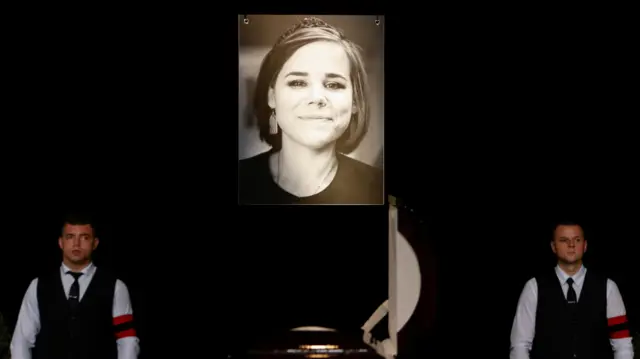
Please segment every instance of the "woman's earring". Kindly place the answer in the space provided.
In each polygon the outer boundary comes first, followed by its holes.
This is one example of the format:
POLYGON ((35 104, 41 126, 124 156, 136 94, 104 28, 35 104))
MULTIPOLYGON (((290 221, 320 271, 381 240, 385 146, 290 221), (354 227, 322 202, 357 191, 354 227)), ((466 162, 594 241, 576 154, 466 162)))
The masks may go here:
POLYGON ((274 135, 278 133, 278 126, 275 115, 275 109, 273 109, 271 115, 269 119, 270 130, 270 134, 274 135))

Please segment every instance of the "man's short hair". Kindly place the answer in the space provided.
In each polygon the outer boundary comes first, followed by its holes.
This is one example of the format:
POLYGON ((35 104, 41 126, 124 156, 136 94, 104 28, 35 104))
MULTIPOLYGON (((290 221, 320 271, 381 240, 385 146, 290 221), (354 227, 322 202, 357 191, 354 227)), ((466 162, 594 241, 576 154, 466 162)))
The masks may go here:
POLYGON ((584 222, 576 218, 563 218, 559 220, 556 220, 553 224, 551 232, 551 241, 553 241, 555 237, 555 233, 558 227, 561 226, 578 226, 582 229, 583 235, 586 240, 587 237, 584 222))
POLYGON ((95 220, 93 214, 87 211, 68 211, 64 216, 62 224, 62 232, 66 224, 75 225, 90 225, 93 230, 94 237, 97 237, 97 229, 95 220))

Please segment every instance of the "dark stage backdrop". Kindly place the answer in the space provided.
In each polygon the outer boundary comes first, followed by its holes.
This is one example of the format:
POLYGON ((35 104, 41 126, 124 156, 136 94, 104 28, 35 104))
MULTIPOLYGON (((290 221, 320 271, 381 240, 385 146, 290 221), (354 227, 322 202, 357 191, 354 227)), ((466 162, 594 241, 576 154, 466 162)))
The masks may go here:
MULTIPOLYGON (((318 321, 338 326, 360 325, 382 300, 363 291, 376 285, 386 295, 386 271, 353 265, 346 272, 335 269, 354 260, 365 264, 386 262, 386 253, 368 255, 375 226, 387 224, 385 209, 378 224, 374 219, 355 224, 341 211, 320 221, 309 211, 292 212, 271 210, 264 216, 236 214, 236 157, 234 140, 237 115, 235 104, 237 75, 211 64, 227 59, 224 69, 237 69, 237 14, 228 17, 228 36, 216 36, 216 45, 227 39, 227 50, 214 52, 201 44, 211 43, 210 29, 195 31, 190 27, 211 22, 188 21, 184 27, 163 16, 134 19, 137 26, 106 25, 99 31, 54 32, 61 23, 41 25, 32 19, 11 37, 18 45, 8 50, 8 74, 7 125, 27 124, 25 129, 3 128, 2 216, 0 309, 12 323, 27 283, 44 263, 57 266, 57 222, 52 219, 72 194, 105 209, 110 224, 96 262, 111 266, 129 284, 139 322, 143 355, 212 351, 221 328, 232 339, 252 325, 286 327, 303 321, 297 306, 289 304, 321 287, 326 295, 307 295, 306 307, 318 309, 318 321), (283 254, 289 243, 299 244, 298 252, 310 250, 308 260, 283 254), (315 226, 303 232, 269 230, 280 224, 315 226), (80 153, 102 150, 104 159, 79 158, 80 153), (328 262, 336 268, 328 271, 311 264, 328 262), (75 134, 60 127, 75 120, 75 134), (83 192, 84 185, 94 183, 100 189, 83 192), (278 311, 291 314, 277 325, 278 311), (325 247, 319 244, 326 237, 332 244, 325 247), (338 307, 353 309, 347 316, 338 307), (346 248, 336 255, 334 246, 346 248)), ((625 29, 601 27, 593 36, 525 23, 524 27, 478 16, 472 22, 457 12, 422 21, 401 16, 386 16, 385 65, 386 110, 385 165, 387 192, 422 207, 438 267, 438 291, 435 335, 445 357, 507 355, 510 328, 519 292, 536 270, 553 265, 548 243, 548 215, 561 211, 586 213, 594 229, 586 264, 609 274, 619 285, 633 321, 639 322, 637 227, 638 209, 637 132, 632 129, 635 100, 628 84, 636 83, 635 57, 625 29), (424 39, 425 57, 407 56, 406 33, 424 39), (404 76, 411 64, 416 70, 404 76)), ((381 228, 382 246, 386 248, 387 228, 381 228)))

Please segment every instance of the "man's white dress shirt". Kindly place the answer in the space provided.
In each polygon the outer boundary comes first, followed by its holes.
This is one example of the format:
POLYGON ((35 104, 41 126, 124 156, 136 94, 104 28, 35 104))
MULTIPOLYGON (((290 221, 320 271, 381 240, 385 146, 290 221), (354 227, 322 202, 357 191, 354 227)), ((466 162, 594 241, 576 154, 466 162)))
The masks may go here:
MULTIPOLYGON (((529 355, 535 334, 535 325, 538 295, 538 286, 535 278, 531 278, 526 284, 521 294, 513 324, 511 335, 510 359, 529 359, 529 355)), ((626 310, 621 295, 617 286, 612 280, 607 279, 607 317, 610 323, 614 323, 622 320, 626 320, 626 310)), ((567 275, 558 265, 555 270, 562 287, 563 292, 566 298, 569 286, 566 280, 570 277, 574 279, 573 287, 579 302, 587 268, 581 266, 580 270, 572 276, 567 275)), ((609 338, 614 352, 614 359, 633 359, 633 351, 632 342, 630 337, 624 337, 622 338, 609 338)))
MULTIPOLYGON (((37 294, 38 278, 35 278, 30 284, 23 299, 14 333, 10 347, 12 359, 31 359, 31 350, 35 345, 37 335, 40 329, 40 319, 37 294)), ((133 313, 129 293, 125 284, 120 280, 116 280, 113 305, 113 313, 114 323, 131 317, 133 313)), ((134 331, 128 331, 125 336, 117 339, 117 345, 118 359, 137 359, 139 352, 139 341, 134 331)), ((81 301, 96 271, 96 266, 91 263, 81 271, 83 275, 78 280, 81 301)), ((60 273, 65 293, 68 299, 71 286, 75 280, 72 275, 68 274, 69 268, 63 264, 60 268, 60 273)))

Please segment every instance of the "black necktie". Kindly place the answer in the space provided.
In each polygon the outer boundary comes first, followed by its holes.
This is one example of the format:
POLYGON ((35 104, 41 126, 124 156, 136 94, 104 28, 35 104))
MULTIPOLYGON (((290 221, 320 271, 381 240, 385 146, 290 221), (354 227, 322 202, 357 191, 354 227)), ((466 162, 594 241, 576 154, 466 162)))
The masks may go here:
POLYGON ((577 298, 576 293, 572 286, 574 282, 575 281, 571 278, 567 278, 567 283, 569 287, 567 294, 567 300, 569 304, 576 304, 577 302, 577 298))
POLYGON ((66 273, 69 274, 73 276, 75 280, 70 289, 68 301, 72 310, 75 310, 79 302, 79 297, 80 293, 79 289, 79 285, 78 281, 79 277, 83 275, 83 273, 78 273, 70 271, 66 273))

